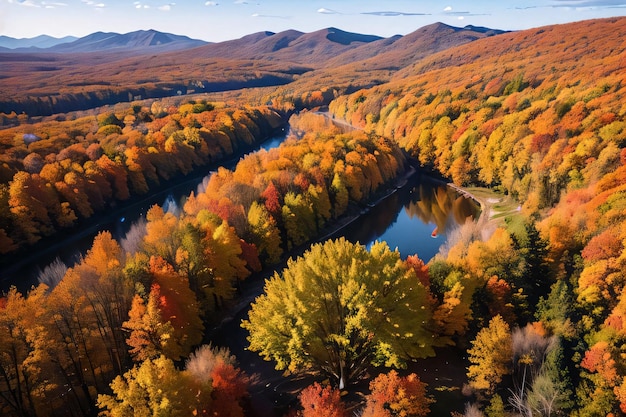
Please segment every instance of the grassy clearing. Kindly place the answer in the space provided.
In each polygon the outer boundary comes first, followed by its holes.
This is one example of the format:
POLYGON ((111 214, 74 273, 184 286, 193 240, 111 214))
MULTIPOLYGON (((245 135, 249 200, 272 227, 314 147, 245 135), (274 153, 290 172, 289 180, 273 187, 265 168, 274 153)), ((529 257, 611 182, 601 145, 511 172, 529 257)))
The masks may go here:
POLYGON ((488 188, 480 187, 469 187, 463 189, 475 197, 480 203, 484 211, 488 216, 489 221, 495 223, 499 226, 509 225, 521 222, 523 218, 520 211, 520 207, 519 203, 509 196, 488 188))

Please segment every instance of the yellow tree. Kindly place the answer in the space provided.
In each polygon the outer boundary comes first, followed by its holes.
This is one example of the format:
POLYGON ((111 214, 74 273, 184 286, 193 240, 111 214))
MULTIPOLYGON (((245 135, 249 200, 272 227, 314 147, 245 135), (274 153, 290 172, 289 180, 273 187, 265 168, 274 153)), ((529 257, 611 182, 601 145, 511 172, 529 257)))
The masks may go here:
POLYGON ((77 280, 75 289, 79 296, 84 297, 89 316, 93 321, 91 325, 95 326, 101 339, 101 345, 105 347, 114 370, 117 374, 121 373, 126 367, 127 356, 125 354, 124 336, 121 329, 123 321, 127 318, 134 290, 134 283, 123 274, 123 252, 118 243, 114 240, 109 232, 101 232, 95 237, 91 248, 80 263, 68 272, 68 280, 77 280))
POLYGON ((270 214, 264 205, 253 202, 248 212, 248 222, 251 228, 253 243, 257 245, 259 255, 264 257, 271 264, 278 262, 282 254, 280 230, 277 227, 275 219, 270 214))
POLYGON ((34 415, 36 411, 36 405, 33 393, 37 382, 36 373, 31 371, 28 361, 32 353, 32 345, 29 341, 28 329, 23 320, 29 317, 26 300, 16 289, 12 287, 6 298, 0 299, 0 409, 12 416, 19 416, 34 415))
POLYGON ((491 319, 489 326, 480 330, 476 337, 472 342, 472 347, 468 350, 469 360, 471 364, 468 368, 467 376, 470 384, 474 389, 487 391, 488 394, 492 394, 504 375, 510 374, 511 370, 510 368, 512 353, 512 338, 508 324, 498 315, 491 319))
POLYGON ((361 377, 371 365, 383 365, 389 367, 402 367, 406 359, 432 355, 432 335, 425 328, 431 317, 427 290, 418 280, 413 269, 406 266, 397 251, 391 251, 385 243, 376 242, 369 251, 362 245, 351 243, 342 238, 313 245, 300 259, 290 259, 281 276, 277 274, 266 282, 265 294, 257 298, 242 326, 249 331, 250 350, 257 351, 267 360, 275 360, 277 369, 286 369, 291 372, 312 372, 326 375, 341 388, 361 377))
POLYGON ((99 395, 97 404, 102 409, 101 415, 109 417, 147 416, 162 416, 181 417, 194 415, 194 398, 197 393, 192 390, 189 378, 186 374, 176 369, 173 362, 164 356, 153 359, 148 359, 135 366, 124 374, 116 377, 110 384, 113 395, 99 395))
POLYGON ((168 212, 164 212, 162 207, 155 205, 148 210, 146 215, 147 223, 143 245, 146 252, 151 255, 157 255, 166 260, 169 264, 174 265, 176 257, 176 252, 180 245, 180 240, 178 231, 179 223, 177 217, 168 212))

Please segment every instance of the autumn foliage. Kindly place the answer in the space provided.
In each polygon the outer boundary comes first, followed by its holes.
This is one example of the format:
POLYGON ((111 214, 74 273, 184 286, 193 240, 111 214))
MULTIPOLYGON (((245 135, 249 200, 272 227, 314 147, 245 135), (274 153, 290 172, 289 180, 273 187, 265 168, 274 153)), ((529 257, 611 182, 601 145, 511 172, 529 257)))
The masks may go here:
POLYGON ((420 381, 419 377, 415 374, 410 374, 406 376, 399 376, 395 369, 386 374, 381 374, 374 379, 370 384, 371 393, 366 398, 366 404, 362 415, 365 417, 393 417, 408 416, 415 417, 428 415, 430 411, 429 406, 432 400, 426 396, 426 384, 420 381))
POLYGON ((156 189, 170 179, 191 173, 195 169, 222 160, 249 147, 254 140, 262 140, 282 123, 279 115, 265 107, 243 109, 221 108, 216 110, 212 104, 201 102, 166 108, 155 101, 151 107, 133 106, 125 110, 123 114, 103 113, 96 117, 85 117, 64 121, 51 121, 7 129, 0 132, 0 238, 0 253, 6 254, 75 225, 120 202, 156 189))
MULTIPOLYGON (((105 231, 53 289, 41 284, 25 295, 12 288, 0 302, 0 405, 6 415, 94 415, 97 403, 105 415, 128 415, 129 403, 148 415, 163 405, 171 415, 243 415, 248 381, 228 353, 197 350, 184 369, 176 367, 203 339, 204 326, 216 323, 233 305, 243 280, 331 231, 338 221, 354 216, 396 181, 412 161, 460 185, 481 185, 506 193, 520 204, 520 210, 505 220, 491 219, 488 205, 480 223, 467 222, 426 265, 416 255, 403 260, 380 242, 369 251, 341 240, 318 243, 266 282, 265 294, 256 299, 244 327, 250 331, 250 349, 274 361, 279 368, 325 378, 341 388, 367 375, 371 364, 397 367, 445 346, 468 358, 467 381, 478 403, 467 410, 484 409, 488 415, 616 415, 626 412, 626 150, 624 95, 624 18, 614 18, 507 33, 426 57, 397 72, 388 83, 337 97, 330 105, 332 115, 364 130, 343 132, 323 117, 305 111, 292 118, 293 134, 278 148, 246 155, 233 170, 218 167, 202 190, 188 196, 179 214, 154 205, 132 239, 118 243, 105 231)), ((156 100, 151 107, 133 106, 125 111, 15 127, 0 131, 0 250, 7 254, 88 219, 117 202, 150 192, 160 184, 242 150, 278 125, 279 116, 267 107, 223 107, 199 101, 173 107, 156 100)), ((366 416, 427 415, 430 402, 426 388, 416 375, 401 376, 393 371, 374 378, 361 410, 366 416)), ((345 416, 341 392, 315 383, 301 393, 302 415, 345 416)), ((271 98, 277 103, 293 109, 293 95, 317 107, 337 93, 319 85, 306 91, 271 98)), ((406 209, 437 222, 439 213, 420 202, 406 209)), ((431 207, 461 204, 438 192, 431 207)))

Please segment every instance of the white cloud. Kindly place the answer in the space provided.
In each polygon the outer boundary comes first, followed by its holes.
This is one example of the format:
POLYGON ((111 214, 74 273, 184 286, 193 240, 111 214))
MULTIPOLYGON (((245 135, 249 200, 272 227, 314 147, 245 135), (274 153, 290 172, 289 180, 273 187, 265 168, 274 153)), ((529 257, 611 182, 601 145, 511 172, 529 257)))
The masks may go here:
POLYGON ((49 2, 41 1, 42 5, 46 8, 50 8, 65 7, 69 5, 67 3, 57 2, 49 2))
POLYGON ((410 16, 422 16, 431 15, 428 13, 412 12, 408 12, 392 11, 388 10, 386 11, 361 12, 360 14, 365 15, 369 15, 387 17, 410 16))
POLYGON ((290 17, 288 16, 275 15, 271 15, 256 13, 254 13, 250 16, 252 17, 259 18, 263 18, 282 19, 290 19, 290 17))
POLYGON ((82 0, 80 1, 86 5, 91 6, 97 9, 102 9, 106 7, 107 6, 103 3, 96 3, 95 1, 91 0, 82 0))
POLYGON ((38 8, 42 6, 38 4, 31 0, 18 0, 18 4, 22 6, 29 7, 36 7, 38 8))
POLYGON ((163 5, 158 7, 158 10, 163 11, 167 11, 165 12, 171 11, 172 7, 172 5, 175 5, 175 3, 170 3, 172 4, 163 5))
POLYGON ((205 4, 205 6, 217 6, 220 4, 214 1, 206 1, 205 4))
POLYGON ((449 12, 453 10, 451 6, 448 6, 443 9, 445 13, 446 12, 449 12))
POLYGON ((326 8, 320 8, 316 11, 319 13, 324 14, 340 14, 340 13, 334 10, 326 8))

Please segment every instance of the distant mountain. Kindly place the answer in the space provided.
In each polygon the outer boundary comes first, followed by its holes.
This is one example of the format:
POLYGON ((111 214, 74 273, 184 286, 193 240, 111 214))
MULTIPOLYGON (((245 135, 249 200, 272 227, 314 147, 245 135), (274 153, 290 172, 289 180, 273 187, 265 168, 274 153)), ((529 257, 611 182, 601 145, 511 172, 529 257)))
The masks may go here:
MULTIPOLYGON (((385 38, 348 32, 332 27, 309 33, 291 30, 278 33, 258 32, 231 41, 211 43, 154 31, 140 31, 124 34, 98 32, 72 42, 45 49, 29 50, 24 48, 23 53, 7 52, 0 47, 0 60, 3 64, 0 74, 0 112, 23 111, 31 115, 44 115, 91 108, 105 104, 182 94, 223 91, 254 87, 276 87, 272 94, 283 95, 295 94, 294 102, 298 103, 302 95, 324 87, 335 94, 357 90, 386 82, 406 68, 436 52, 501 33, 487 28, 457 28, 439 23, 424 27, 408 35, 385 38)), ((326 93, 325 104, 330 99, 326 93)))
POLYGON ((362 61, 371 69, 387 69, 396 70, 402 68, 431 54, 456 46, 494 35, 505 33, 505 31, 479 27, 467 26, 463 28, 451 26, 441 23, 435 23, 423 27, 404 36, 398 36, 381 40, 363 47, 357 48, 329 60, 327 66, 332 67, 353 62, 362 61))
POLYGON ((57 45, 75 41, 79 38, 71 36, 67 36, 62 38, 57 38, 46 35, 42 35, 32 38, 14 38, 6 36, 0 36, 0 47, 9 49, 26 48, 49 48, 57 45))
POLYGON ((213 44, 206 45, 193 51, 194 56, 218 58, 263 60, 292 62, 301 64, 318 66, 323 64, 328 59, 354 49, 384 39, 378 36, 358 34, 344 31, 334 28, 328 28, 306 34, 295 30, 288 30, 280 33, 266 32, 261 32, 253 34, 234 40, 213 44))
POLYGON ((82 53, 112 51, 120 51, 136 53, 149 52, 149 53, 164 52, 193 48, 208 44, 204 41, 193 39, 188 37, 151 30, 141 30, 124 34, 96 32, 81 38, 71 37, 66 37, 59 39, 44 35, 29 39, 17 39, 5 36, 0 36, 0 51, 7 52, 34 53, 38 52, 53 53, 82 53))
POLYGON ((97 32, 79 39, 73 42, 49 48, 48 52, 92 52, 117 49, 126 49, 139 50, 149 48, 150 50, 157 49, 161 52, 198 47, 206 44, 208 42, 192 39, 186 36, 175 35, 151 30, 144 31, 142 30, 123 34, 113 33, 97 32))

